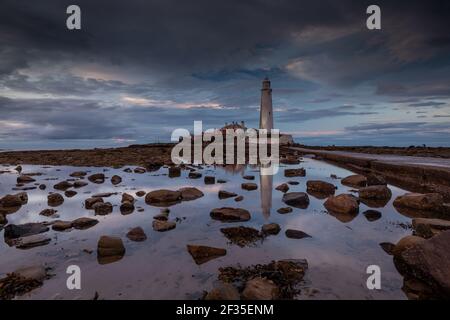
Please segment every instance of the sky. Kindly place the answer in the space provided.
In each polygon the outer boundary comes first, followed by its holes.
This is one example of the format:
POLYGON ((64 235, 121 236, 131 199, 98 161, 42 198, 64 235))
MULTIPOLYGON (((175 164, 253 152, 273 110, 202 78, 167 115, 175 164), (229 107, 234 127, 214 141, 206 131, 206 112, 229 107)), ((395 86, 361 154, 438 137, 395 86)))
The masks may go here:
POLYGON ((272 82, 275 127, 294 136, 298 143, 314 145, 450 146, 450 1, 423 1, 271 0, 192 0, 129 0, 125 1, 81 0, 2 0, 0 14, 0 149, 86 148, 169 141, 173 129, 184 128, 193 131, 193 121, 203 121, 203 129, 218 128, 231 121, 245 121, 248 127, 258 127, 261 80, 267 76, 272 82), (368 30, 366 9, 371 3, 381 7, 381 30, 368 30), (81 30, 68 30, 66 8, 75 3, 81 8, 81 30))

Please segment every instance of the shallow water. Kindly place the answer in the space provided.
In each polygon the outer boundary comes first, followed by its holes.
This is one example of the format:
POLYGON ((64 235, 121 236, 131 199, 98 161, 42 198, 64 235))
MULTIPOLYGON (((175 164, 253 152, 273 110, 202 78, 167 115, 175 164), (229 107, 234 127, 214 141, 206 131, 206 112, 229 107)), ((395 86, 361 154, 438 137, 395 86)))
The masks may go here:
MULTIPOLYGON (((246 167, 231 169, 204 167, 201 173, 228 180, 225 184, 204 185, 203 179, 188 179, 186 169, 179 178, 168 178, 166 168, 144 174, 126 173, 119 169, 106 169, 105 176, 120 175, 124 181, 115 187, 108 179, 102 184, 92 184, 76 190, 78 194, 71 198, 65 197, 64 203, 57 208, 60 220, 71 220, 81 217, 94 217, 94 211, 84 209, 84 200, 92 194, 106 192, 120 192, 104 200, 115 204, 113 212, 106 216, 96 216, 100 223, 90 229, 65 232, 48 231, 52 241, 47 245, 25 250, 10 247, 2 241, 0 245, 0 278, 20 267, 43 264, 52 268, 53 277, 45 281, 43 286, 19 298, 24 299, 92 299, 97 291, 100 299, 196 299, 201 297, 204 290, 210 290, 218 275, 218 267, 240 264, 245 266, 282 259, 307 259, 309 266, 298 299, 406 299, 401 289, 403 282, 392 261, 392 257, 385 253, 379 244, 383 242, 394 243, 412 232, 401 227, 401 223, 409 224, 411 220, 397 212, 392 205, 393 199, 406 191, 389 185, 393 195, 387 206, 375 209, 382 212, 382 218, 370 223, 362 213, 370 208, 361 202, 359 215, 345 223, 328 214, 323 207, 323 201, 311 196, 308 209, 295 209, 291 214, 281 215, 275 210, 286 206, 281 200, 283 194, 275 189, 279 184, 294 180, 301 184, 290 186, 290 192, 306 192, 306 180, 321 180, 330 182, 338 186, 337 194, 349 192, 352 188, 341 185, 340 180, 330 179, 330 173, 344 178, 353 172, 305 157, 301 164, 282 167, 276 176, 260 178, 258 167, 246 167), (129 215, 122 215, 119 209, 122 191, 132 194, 139 190, 178 189, 187 186, 198 187, 206 195, 198 200, 184 202, 170 207, 170 219, 182 218, 175 229, 167 232, 157 232, 152 229, 153 216, 159 213, 160 208, 146 205, 143 198, 137 198, 135 206, 145 208, 144 212, 135 211, 129 215), (253 246, 242 248, 229 242, 219 230, 225 226, 246 226, 260 229, 262 225, 271 222, 278 223, 283 230, 276 236, 271 236, 253 246), (125 256, 117 262, 99 265, 96 255, 97 242, 101 235, 120 236, 126 248, 125 256), (210 219, 210 209, 227 206, 246 208, 252 215, 251 221, 238 223, 224 223, 210 219), (227 255, 198 266, 186 250, 187 243, 227 248, 227 255), (68 290, 66 286, 66 267, 74 264, 80 266, 82 274, 81 290, 68 290), (381 290, 368 290, 366 286, 366 267, 377 264, 381 269, 381 290), (129 241, 125 235, 130 229, 138 226, 143 227, 148 239, 143 242, 129 241), (307 175, 302 178, 284 178, 284 168, 306 167, 307 175), (243 195, 245 200, 236 203, 233 198, 219 201, 217 194, 220 189, 243 195), (285 229, 299 229, 313 237, 299 240, 286 238, 285 229), (258 191, 244 191, 240 185, 244 182, 258 183, 258 191), (243 180, 242 175, 255 175, 255 181, 243 180), (94 250, 90 255, 84 249, 94 250)), ((57 182, 67 179, 73 171, 91 171, 87 174, 102 172, 103 168, 57 167, 32 166, 24 165, 23 172, 43 172, 42 176, 33 177, 39 182, 47 184, 47 190, 28 190, 29 202, 17 212, 7 216, 10 224, 55 220, 38 214, 47 207, 47 196, 57 182), (58 177, 58 181, 44 180, 58 177)), ((0 195, 19 192, 11 190, 16 184, 17 173, 0 174, 0 195)), ((14 166, 3 166, 1 170, 13 170, 14 166)), ((0 235, 3 240, 3 230, 0 235)))

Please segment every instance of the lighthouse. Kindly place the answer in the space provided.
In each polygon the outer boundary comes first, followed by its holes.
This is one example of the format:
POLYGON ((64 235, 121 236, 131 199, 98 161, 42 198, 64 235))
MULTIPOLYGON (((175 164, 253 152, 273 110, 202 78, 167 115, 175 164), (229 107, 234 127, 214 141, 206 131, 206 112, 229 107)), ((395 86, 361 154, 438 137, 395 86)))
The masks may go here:
POLYGON ((273 129, 273 121, 272 98, 272 92, 270 80, 266 77, 262 83, 261 95, 260 116, 260 123, 259 128, 269 130, 273 129))

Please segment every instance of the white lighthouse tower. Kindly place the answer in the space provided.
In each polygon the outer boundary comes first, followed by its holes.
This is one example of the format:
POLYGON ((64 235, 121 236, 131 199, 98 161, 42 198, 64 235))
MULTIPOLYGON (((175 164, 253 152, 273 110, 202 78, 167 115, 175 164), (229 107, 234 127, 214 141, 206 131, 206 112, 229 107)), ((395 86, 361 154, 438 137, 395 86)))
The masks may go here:
POLYGON ((261 95, 260 118, 260 122, 259 129, 267 129, 269 132, 273 127, 273 123, 272 92, 270 80, 266 77, 262 83, 261 95))

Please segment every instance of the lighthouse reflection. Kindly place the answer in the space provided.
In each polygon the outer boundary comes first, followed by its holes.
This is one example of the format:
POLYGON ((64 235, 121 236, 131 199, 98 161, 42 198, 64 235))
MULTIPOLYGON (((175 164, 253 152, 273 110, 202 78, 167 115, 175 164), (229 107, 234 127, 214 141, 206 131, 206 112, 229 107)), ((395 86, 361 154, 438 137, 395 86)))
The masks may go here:
POLYGON ((261 166, 260 171, 260 179, 261 201, 261 207, 264 218, 269 218, 272 205, 272 200, 273 178, 273 174, 271 174, 273 169, 270 167, 265 167, 261 166))

